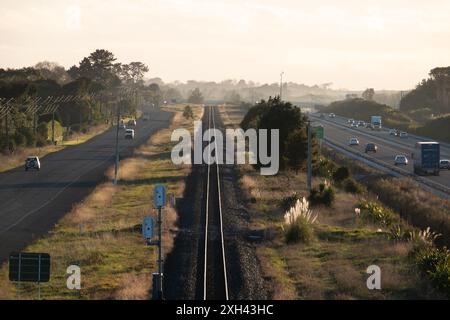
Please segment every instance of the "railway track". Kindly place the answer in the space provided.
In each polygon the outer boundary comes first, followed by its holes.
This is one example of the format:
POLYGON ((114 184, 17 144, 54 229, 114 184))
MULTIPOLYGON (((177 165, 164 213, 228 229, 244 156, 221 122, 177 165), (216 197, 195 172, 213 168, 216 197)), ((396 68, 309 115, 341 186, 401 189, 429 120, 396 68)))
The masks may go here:
MULTIPOLYGON (((224 238, 223 227, 222 204, 220 182, 220 167, 216 160, 212 163, 211 154, 207 166, 207 176, 204 206, 204 220, 203 269, 203 300, 228 300, 228 285, 224 238)), ((215 121, 214 108, 212 106, 207 107, 208 117, 207 129, 216 129, 215 121)), ((214 139, 214 145, 216 151, 217 149, 217 144, 214 139)), ((209 142, 211 137, 209 136, 209 142)))

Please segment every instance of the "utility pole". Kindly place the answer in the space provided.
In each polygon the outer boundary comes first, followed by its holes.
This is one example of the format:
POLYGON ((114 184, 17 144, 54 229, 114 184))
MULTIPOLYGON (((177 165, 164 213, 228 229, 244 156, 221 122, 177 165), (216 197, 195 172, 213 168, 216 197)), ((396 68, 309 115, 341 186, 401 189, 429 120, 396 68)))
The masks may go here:
POLYGON ((280 74, 280 101, 282 98, 282 88, 283 80, 282 82, 284 72, 282 71, 280 74))
POLYGON ((307 165, 307 187, 309 192, 311 192, 312 186, 312 131, 311 133, 312 129, 310 122, 308 120, 307 131, 308 140, 307 165))
POLYGON ((116 133, 116 137, 115 156, 116 154, 115 161, 115 166, 114 185, 118 184, 117 183, 118 170, 119 162, 119 150, 118 146, 119 140, 119 124, 120 120, 119 103, 117 103, 117 116, 116 133))

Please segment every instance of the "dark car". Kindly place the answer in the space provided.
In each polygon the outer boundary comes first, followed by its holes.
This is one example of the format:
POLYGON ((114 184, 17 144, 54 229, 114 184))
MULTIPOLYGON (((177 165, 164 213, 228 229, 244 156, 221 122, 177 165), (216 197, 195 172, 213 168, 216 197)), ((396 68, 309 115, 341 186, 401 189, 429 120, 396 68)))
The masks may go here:
POLYGON ((450 160, 445 159, 441 159, 439 163, 440 170, 441 169, 445 169, 450 170, 450 160))
POLYGON ((365 147, 365 151, 366 153, 371 152, 377 152, 377 146, 373 143, 367 143, 365 147))
POLYGON ((35 169, 39 171, 41 167, 40 161, 38 156, 29 156, 25 161, 25 171, 28 171, 28 169, 35 169))

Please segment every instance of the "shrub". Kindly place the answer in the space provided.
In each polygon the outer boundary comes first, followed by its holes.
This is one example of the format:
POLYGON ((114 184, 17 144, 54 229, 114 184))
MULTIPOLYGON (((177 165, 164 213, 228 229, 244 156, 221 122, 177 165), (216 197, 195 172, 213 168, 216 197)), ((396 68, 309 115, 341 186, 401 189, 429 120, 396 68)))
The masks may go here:
POLYGON ((335 182, 339 183, 346 179, 348 179, 350 176, 350 172, 348 168, 349 167, 340 166, 334 173, 333 171, 332 177, 335 182))
POLYGON ((361 217, 365 220, 376 224, 380 224, 387 227, 391 226, 393 223, 399 221, 399 219, 392 211, 388 209, 383 207, 375 202, 363 200, 356 205, 356 208, 359 208, 361 212, 361 217))
POLYGON ((345 191, 348 192, 358 194, 362 193, 364 190, 363 186, 354 180, 353 178, 349 177, 342 181, 342 185, 345 191))
POLYGON ((410 256, 415 264, 423 274, 429 278, 434 286, 448 297, 450 297, 450 251, 446 247, 440 248, 432 246, 418 246, 411 252, 410 256))
POLYGON ((448 215, 450 208, 450 202, 433 195, 417 186, 412 181, 405 179, 400 179, 381 179, 369 184, 369 188, 378 194, 380 200, 394 210, 398 212, 403 219, 407 220, 410 224, 422 229, 429 227, 443 235, 437 242, 442 245, 450 246, 450 215, 448 215))
POLYGON ((430 227, 426 228, 428 229, 416 231, 418 230, 409 231, 409 235, 408 240, 412 242, 419 243, 426 245, 433 245, 436 239, 441 236, 441 234, 434 232, 430 230, 430 227))
POLYGON ((183 117, 187 119, 192 118, 194 117, 192 109, 188 104, 184 109, 183 113, 183 117))
POLYGON ((325 182, 320 184, 319 187, 315 188, 312 189, 309 197, 309 201, 314 205, 321 204, 323 204, 327 206, 331 206, 333 201, 335 197, 335 193, 333 188, 326 180, 325 182))
POLYGON ((296 192, 291 195, 283 198, 280 202, 281 208, 282 206, 283 211, 288 211, 291 207, 295 206, 297 202, 300 198, 300 196, 296 192))
POLYGON ((307 243, 311 242, 314 237, 312 226, 306 222, 303 218, 298 218, 295 222, 289 225, 285 229, 285 243, 290 244, 300 242, 307 243))
POLYGON ((306 243, 310 242, 314 238, 314 234, 313 230, 312 225, 317 219, 317 213, 315 216, 309 208, 309 203, 303 196, 302 200, 298 199, 293 207, 287 210, 284 216, 284 225, 282 226, 284 233, 286 244, 295 243, 300 241, 306 243))
POLYGON ((326 157, 320 156, 318 160, 313 163, 313 174, 319 176, 324 177, 328 179, 332 179, 332 175, 336 167, 336 165, 330 160, 326 157))

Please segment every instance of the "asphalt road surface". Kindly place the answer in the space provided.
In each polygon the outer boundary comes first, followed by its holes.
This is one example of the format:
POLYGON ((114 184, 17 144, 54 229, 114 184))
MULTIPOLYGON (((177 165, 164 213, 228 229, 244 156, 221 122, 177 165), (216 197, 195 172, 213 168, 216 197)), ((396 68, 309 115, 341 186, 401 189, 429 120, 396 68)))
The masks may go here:
MULTIPOLYGON (((26 172, 22 166, 0 174, 0 262, 4 261, 8 256, 10 252, 19 251, 38 237, 48 232, 60 218, 70 211, 73 205, 87 196, 98 183, 105 180, 105 171, 115 162, 115 148, 116 126, 82 144, 68 147, 58 152, 49 154, 41 159, 41 171, 30 170, 26 172)), ((131 156, 134 149, 145 142, 156 131, 169 125, 173 113, 159 111, 150 111, 150 121, 138 120, 135 128, 135 140, 125 140, 123 128, 119 133, 119 147, 121 159, 131 156)))
MULTIPOLYGON (((411 154, 414 150, 414 145, 416 141, 434 141, 431 139, 423 139, 413 136, 406 138, 401 138, 389 135, 388 131, 373 131, 367 128, 350 128, 345 118, 340 118, 329 119, 328 114, 324 120, 313 116, 313 120, 321 123, 324 127, 325 137, 332 142, 342 146, 348 146, 349 138, 356 137, 360 142, 359 146, 354 146, 350 147, 364 154, 366 144, 370 142, 375 143, 378 147, 377 153, 368 153, 369 156, 389 165, 394 165, 394 159, 396 155, 405 155, 408 159, 408 165, 397 167, 408 173, 413 173, 413 159, 411 159, 411 154)), ((422 178, 427 179, 446 187, 450 187, 450 170, 441 170, 439 176, 425 176, 422 178)), ((441 159, 450 158, 450 150, 445 144, 441 146, 441 159)))

